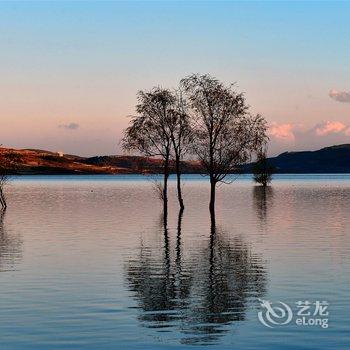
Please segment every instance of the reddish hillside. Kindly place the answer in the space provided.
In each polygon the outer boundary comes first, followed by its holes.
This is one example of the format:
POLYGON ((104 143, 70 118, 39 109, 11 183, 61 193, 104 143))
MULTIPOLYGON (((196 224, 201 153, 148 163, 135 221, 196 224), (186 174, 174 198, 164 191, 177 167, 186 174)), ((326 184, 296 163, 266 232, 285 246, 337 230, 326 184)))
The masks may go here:
MULTIPOLYGON (((72 155, 61 154, 43 150, 27 149, 20 150, 5 148, 0 148, 0 163, 1 167, 10 173, 25 174, 120 174, 143 173, 160 173, 162 164, 160 159, 134 156, 109 156, 83 157, 72 155)), ((194 173, 200 170, 199 164, 195 162, 183 162, 183 171, 187 173, 194 173)))

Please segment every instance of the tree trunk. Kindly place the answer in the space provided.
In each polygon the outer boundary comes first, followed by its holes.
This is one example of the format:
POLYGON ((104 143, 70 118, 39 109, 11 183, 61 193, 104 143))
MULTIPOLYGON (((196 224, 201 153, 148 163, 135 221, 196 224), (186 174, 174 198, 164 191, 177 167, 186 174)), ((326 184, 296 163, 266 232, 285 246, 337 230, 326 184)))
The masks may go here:
POLYGON ((6 209, 7 207, 6 201, 5 198, 3 191, 2 187, 1 189, 0 187, 0 203, 3 209, 6 209))
POLYGON ((215 204, 216 186, 216 181, 212 178, 210 178, 210 200, 209 209, 211 214, 214 214, 215 212, 215 204))
POLYGON ((167 156, 164 161, 164 177, 163 196, 163 202, 164 216, 167 216, 168 202, 168 196, 167 192, 168 188, 169 167, 169 156, 167 156))
POLYGON ((176 166, 177 184, 177 191, 178 199, 181 210, 185 209, 184 208, 184 204, 182 196, 181 183, 181 174, 180 163, 180 159, 177 155, 176 158, 176 166))

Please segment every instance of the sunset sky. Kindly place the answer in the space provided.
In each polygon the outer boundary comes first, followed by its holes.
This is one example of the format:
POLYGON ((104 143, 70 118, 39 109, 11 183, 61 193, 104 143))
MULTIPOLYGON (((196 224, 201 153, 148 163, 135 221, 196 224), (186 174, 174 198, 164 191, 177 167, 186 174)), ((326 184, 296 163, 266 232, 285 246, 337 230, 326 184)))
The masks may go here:
POLYGON ((288 150, 314 149, 340 143, 350 143, 350 2, 139 2, 0 2, 0 144, 17 148, 38 148, 84 155, 109 154, 122 153, 118 144, 123 130, 128 124, 128 116, 134 113, 136 91, 158 85, 174 88, 181 78, 192 73, 209 73, 226 82, 237 82, 238 89, 244 92, 253 112, 262 113, 269 122, 271 139, 270 154, 275 154, 288 150))

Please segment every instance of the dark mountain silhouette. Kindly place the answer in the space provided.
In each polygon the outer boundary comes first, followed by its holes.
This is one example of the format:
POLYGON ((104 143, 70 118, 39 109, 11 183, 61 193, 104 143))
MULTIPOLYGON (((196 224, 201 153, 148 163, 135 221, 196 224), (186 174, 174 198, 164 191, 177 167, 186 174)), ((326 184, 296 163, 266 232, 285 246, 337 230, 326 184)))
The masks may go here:
MULTIPOLYGON (((116 155, 110 156, 82 157, 74 155, 61 154, 44 150, 26 149, 20 150, 5 148, 0 148, 0 164, 4 169, 4 163, 7 172, 15 174, 132 174, 149 174, 161 172, 161 168, 162 164, 160 159, 137 156, 116 155)), ((316 151, 285 152, 275 157, 268 158, 269 163, 274 167, 276 173, 350 173, 350 144, 344 144, 323 148, 316 151)), ((201 173, 201 168, 198 162, 192 161, 184 161, 182 165, 184 173, 201 173)), ((253 162, 242 167, 242 172, 247 173, 251 172, 253 162)), ((174 164, 172 164, 172 172, 174 172, 174 164)))
MULTIPOLYGON (((274 168, 276 173, 350 173, 350 144, 344 144, 323 148, 316 151, 285 152, 275 157, 269 158, 268 161, 274 168)), ((249 164, 243 167, 243 172, 250 172, 253 164, 249 164)))

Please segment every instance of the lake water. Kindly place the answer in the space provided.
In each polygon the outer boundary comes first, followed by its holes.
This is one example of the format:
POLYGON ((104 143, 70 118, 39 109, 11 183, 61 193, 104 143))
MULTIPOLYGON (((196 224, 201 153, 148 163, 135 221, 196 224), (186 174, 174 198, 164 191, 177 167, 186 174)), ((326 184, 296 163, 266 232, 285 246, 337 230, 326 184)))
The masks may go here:
POLYGON ((174 181, 170 182, 169 216, 166 223, 162 215, 162 208, 152 188, 152 182, 141 176, 86 176, 22 177, 14 180, 8 188, 8 210, 0 216, 0 350, 111 349, 182 349, 186 348, 237 349, 350 349, 350 331, 350 175, 276 175, 272 187, 264 192, 254 186, 248 175, 229 185, 222 185, 218 190, 215 228, 211 223, 208 211, 209 186, 205 178, 193 175, 185 177, 184 189, 185 209, 184 214, 179 213, 175 195, 174 181), (299 301, 311 303, 304 313, 312 312, 305 318, 309 325, 297 325, 299 301), (275 316, 262 306, 260 300, 274 301, 275 316), (310 323, 317 318, 328 321, 328 329, 310 323), (329 303, 317 311, 319 302, 329 303), (258 312, 270 328, 259 321, 258 312))

